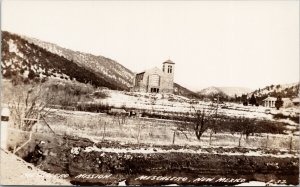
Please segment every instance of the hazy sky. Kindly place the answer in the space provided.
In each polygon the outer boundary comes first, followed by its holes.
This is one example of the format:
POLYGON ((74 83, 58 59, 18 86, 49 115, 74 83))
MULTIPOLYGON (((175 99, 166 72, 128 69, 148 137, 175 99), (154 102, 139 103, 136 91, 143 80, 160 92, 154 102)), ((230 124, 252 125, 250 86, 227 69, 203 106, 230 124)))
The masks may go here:
POLYGON ((16 33, 26 35, 57 44, 64 47, 107 57, 115 60, 133 71, 138 72, 156 66, 161 68, 161 63, 169 58, 176 63, 175 68, 175 81, 192 89, 198 89, 210 86, 238 86, 256 88, 272 84, 299 82, 299 0, 283 1, 164 1, 46 1, 2 0, 1 29, 16 33))

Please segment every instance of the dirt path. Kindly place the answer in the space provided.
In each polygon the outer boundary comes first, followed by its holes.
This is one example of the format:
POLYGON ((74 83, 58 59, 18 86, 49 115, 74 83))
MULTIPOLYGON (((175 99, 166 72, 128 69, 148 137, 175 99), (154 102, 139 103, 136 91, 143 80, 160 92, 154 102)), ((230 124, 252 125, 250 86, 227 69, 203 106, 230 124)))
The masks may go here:
POLYGON ((1 149, 1 173, 0 184, 3 185, 71 185, 67 180, 61 179, 51 174, 45 172, 37 168, 33 165, 26 162, 20 158, 13 154, 7 151, 1 149))

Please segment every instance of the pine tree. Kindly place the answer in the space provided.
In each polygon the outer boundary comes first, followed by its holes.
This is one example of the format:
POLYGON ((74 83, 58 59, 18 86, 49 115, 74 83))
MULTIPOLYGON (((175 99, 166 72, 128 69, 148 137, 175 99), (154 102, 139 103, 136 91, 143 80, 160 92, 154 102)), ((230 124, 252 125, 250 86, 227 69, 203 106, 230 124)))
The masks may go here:
POLYGON ((279 108, 283 106, 283 102, 281 96, 278 96, 276 101, 275 102, 275 106, 277 109, 278 111, 279 109, 279 108))
POLYGON ((30 79, 34 79, 35 75, 34 71, 31 69, 29 71, 28 78, 30 79))
POLYGON ((249 104, 254 105, 256 105, 257 102, 255 97, 253 93, 249 101, 249 104))

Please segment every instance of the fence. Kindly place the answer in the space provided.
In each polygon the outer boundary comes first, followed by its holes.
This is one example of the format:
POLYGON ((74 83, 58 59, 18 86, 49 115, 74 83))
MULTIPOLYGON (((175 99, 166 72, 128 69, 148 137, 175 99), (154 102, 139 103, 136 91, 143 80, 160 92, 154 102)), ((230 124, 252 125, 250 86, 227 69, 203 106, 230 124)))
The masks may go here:
MULTIPOLYGON (((280 149, 286 149, 299 150, 299 137, 297 136, 278 134, 257 133, 247 137, 238 133, 233 134, 226 132, 222 132, 215 134, 208 131, 203 134, 200 140, 197 139, 193 130, 183 131, 178 130, 180 122, 171 120, 147 118, 118 118, 118 116, 109 116, 105 114, 95 114, 92 116, 83 113, 72 116, 65 115, 60 117, 54 116, 49 120, 53 122, 51 126, 55 132, 60 134, 75 135, 92 139, 96 141, 108 140, 126 143, 140 143, 164 145, 193 145, 209 147, 221 146, 224 147, 244 147, 257 148, 280 149)), ((49 131, 46 127, 40 126, 39 131, 49 131)))

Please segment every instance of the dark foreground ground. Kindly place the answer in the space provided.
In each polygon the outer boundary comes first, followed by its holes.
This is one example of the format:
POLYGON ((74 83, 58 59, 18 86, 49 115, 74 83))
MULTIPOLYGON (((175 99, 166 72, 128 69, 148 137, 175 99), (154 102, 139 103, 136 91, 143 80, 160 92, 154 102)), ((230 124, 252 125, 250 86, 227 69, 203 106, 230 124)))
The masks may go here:
POLYGON ((149 149, 149 145, 127 145, 110 142, 104 142, 95 144, 87 139, 72 138, 67 136, 61 137, 58 136, 50 140, 44 141, 38 145, 22 156, 25 160, 34 164, 39 168, 45 171, 70 180, 72 184, 79 185, 116 185, 123 180, 123 184, 132 185, 136 184, 143 185, 159 185, 168 184, 191 185, 233 185, 251 181, 258 181, 275 183, 280 184, 290 184, 295 185, 299 184, 299 159, 296 157, 283 157, 279 156, 287 153, 283 151, 265 150, 252 150, 244 148, 208 148, 169 146, 151 147, 152 151, 148 152, 142 151, 149 149), (259 151, 265 153, 264 156, 247 156, 242 154, 250 151, 259 151), (202 149, 205 153, 196 153, 189 151, 202 149), (178 149, 187 151, 176 152, 178 149))

